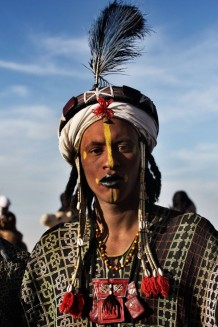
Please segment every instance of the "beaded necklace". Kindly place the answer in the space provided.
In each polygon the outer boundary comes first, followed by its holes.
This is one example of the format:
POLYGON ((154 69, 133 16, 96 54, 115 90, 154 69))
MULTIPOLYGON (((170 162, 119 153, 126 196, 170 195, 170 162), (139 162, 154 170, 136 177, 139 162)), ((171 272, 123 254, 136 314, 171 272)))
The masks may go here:
POLYGON ((98 242, 98 245, 102 259, 104 262, 108 269, 118 271, 124 268, 131 260, 137 246, 139 238, 139 234, 137 232, 136 234, 129 251, 129 253, 126 258, 123 264, 116 265, 112 265, 107 255, 106 250, 106 246, 105 242, 101 240, 100 236, 102 235, 98 226, 97 225, 95 230, 96 232, 96 238, 98 242))

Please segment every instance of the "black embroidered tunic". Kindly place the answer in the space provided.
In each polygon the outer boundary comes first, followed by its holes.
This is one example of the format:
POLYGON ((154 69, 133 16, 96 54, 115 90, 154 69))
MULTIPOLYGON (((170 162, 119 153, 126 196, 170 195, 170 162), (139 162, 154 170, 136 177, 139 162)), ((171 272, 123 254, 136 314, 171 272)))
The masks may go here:
MULTIPOLYGON (((119 324, 112 324, 106 326, 152 326, 179 327, 216 326, 215 313, 218 295, 215 284, 217 276, 218 233, 208 220, 194 213, 178 214, 180 213, 158 206, 154 206, 149 214, 151 245, 151 250, 157 261, 164 271, 166 276, 170 279, 171 290, 168 298, 158 297, 145 298, 141 293, 142 268, 139 259, 135 256, 130 265, 126 266, 122 273, 122 278, 130 278, 135 281, 142 302, 145 308, 145 314, 134 320, 127 320, 119 324)), ((97 326, 89 320, 87 311, 83 318, 73 319, 71 315, 59 313, 59 307, 63 295, 66 291, 71 279, 76 262, 78 227, 78 222, 58 225, 47 231, 36 245, 33 251, 24 276, 22 288, 22 301, 27 321, 29 326, 50 327, 77 326, 82 327, 97 326)), ((85 242, 82 249, 84 262, 83 283, 88 294, 92 291, 92 278, 100 278, 105 277, 105 267, 91 234, 90 221, 86 226, 85 242), (91 239, 91 243, 87 240, 91 239)))

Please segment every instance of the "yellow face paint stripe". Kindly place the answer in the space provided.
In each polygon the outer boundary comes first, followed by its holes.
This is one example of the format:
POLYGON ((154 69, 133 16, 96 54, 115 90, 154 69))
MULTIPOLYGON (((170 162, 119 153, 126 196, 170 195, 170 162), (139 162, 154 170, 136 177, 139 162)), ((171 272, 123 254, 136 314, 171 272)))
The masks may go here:
POLYGON ((117 201, 117 190, 115 189, 111 189, 110 192, 110 202, 112 203, 116 203, 117 201))
POLYGON ((116 189, 114 189, 112 190, 113 196, 113 203, 117 202, 117 193, 116 189))
POLYGON ((104 124, 104 132, 107 149, 108 155, 108 163, 110 168, 112 169, 114 165, 112 154, 111 139, 111 133, 109 124, 105 123, 104 124))
POLYGON ((85 151, 83 151, 83 159, 86 160, 87 154, 87 152, 85 151))

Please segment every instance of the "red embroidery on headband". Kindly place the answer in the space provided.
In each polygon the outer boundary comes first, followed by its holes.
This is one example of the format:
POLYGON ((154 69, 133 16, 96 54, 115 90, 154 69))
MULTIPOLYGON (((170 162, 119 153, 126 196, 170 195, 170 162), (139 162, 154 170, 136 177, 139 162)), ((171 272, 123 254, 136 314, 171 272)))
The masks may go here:
POLYGON ((112 118, 114 114, 112 109, 109 109, 108 106, 112 103, 113 99, 107 100, 106 100, 103 98, 99 98, 98 100, 99 106, 98 106, 93 110, 91 111, 98 117, 106 118, 108 119, 112 118))

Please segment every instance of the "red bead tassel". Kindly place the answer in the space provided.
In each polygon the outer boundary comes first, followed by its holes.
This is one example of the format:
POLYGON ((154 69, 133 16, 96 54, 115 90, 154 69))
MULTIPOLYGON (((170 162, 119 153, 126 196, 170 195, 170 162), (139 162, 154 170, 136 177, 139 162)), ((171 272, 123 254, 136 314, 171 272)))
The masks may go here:
POLYGON ((69 313, 74 317, 72 318, 80 318, 82 316, 84 305, 85 304, 84 297, 82 293, 77 293, 74 298, 74 302, 69 313))
POLYGON ((151 289, 153 296, 157 297, 159 293, 159 289, 157 281, 157 278, 153 276, 149 278, 151 279, 151 289))
POLYGON ((160 274, 157 277, 157 283, 159 287, 159 292, 160 292, 162 296, 167 297, 168 297, 170 289, 170 284, 168 279, 160 274))
POLYGON ((82 293, 78 293, 74 295, 72 292, 68 292, 66 293, 65 293, 61 304, 59 308, 60 312, 63 313, 67 314, 68 313, 72 315, 74 319, 75 318, 80 318, 82 315, 83 310, 85 301, 84 302, 84 297, 82 293))
POLYGON ((159 295, 157 294, 160 294, 165 297, 168 297, 170 288, 169 280, 165 277, 160 274, 159 273, 157 277, 151 276, 152 277, 144 276, 144 277, 142 281, 141 289, 143 293, 144 293, 146 297, 155 296, 155 297, 159 295))
POLYGON ((69 313, 74 301, 74 294, 72 292, 68 292, 66 293, 65 293, 63 297, 62 302, 59 307, 60 312, 63 313, 67 313, 65 314, 69 313))
POLYGON ((159 292, 158 286, 156 282, 156 278, 153 276, 149 277, 145 276, 142 281, 142 287, 141 285, 142 291, 146 297, 150 297, 152 295, 157 296, 159 292))

